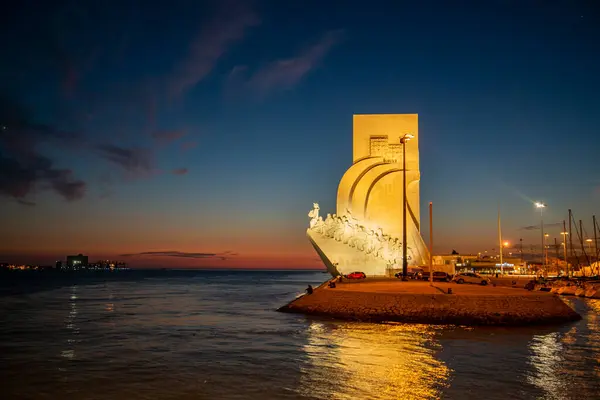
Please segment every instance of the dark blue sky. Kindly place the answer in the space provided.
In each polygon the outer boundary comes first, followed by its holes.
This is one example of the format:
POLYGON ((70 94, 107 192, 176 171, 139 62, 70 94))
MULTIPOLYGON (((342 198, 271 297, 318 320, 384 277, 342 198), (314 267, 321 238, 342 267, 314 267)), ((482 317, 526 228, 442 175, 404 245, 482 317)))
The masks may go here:
MULTIPOLYGON (((496 211, 499 203, 503 214, 503 230, 508 240, 538 244, 539 231, 519 229, 540 222, 532 201, 541 200, 548 204, 544 219, 548 224, 564 220, 570 207, 591 235, 591 215, 599 212, 600 196, 600 99, 600 7, 592 1, 380 1, 361 2, 325 1, 15 2, 0 18, 3 53, 0 62, 3 131, 0 135, 0 252, 6 258, 47 257, 80 250, 99 256, 166 250, 197 254, 188 258, 197 263, 228 251, 256 266, 265 260, 315 259, 304 235, 312 202, 319 201, 324 212, 334 212, 337 184, 352 159, 352 113, 419 113, 420 124, 422 210, 430 200, 435 206, 436 252, 477 252, 496 247, 496 211)), ((547 228, 552 237, 558 237, 559 227, 547 228)))

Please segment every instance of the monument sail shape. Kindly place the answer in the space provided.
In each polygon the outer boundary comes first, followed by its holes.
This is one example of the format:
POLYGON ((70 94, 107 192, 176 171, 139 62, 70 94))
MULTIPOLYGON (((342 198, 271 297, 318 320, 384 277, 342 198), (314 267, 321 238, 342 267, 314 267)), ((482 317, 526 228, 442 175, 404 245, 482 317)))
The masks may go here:
POLYGON ((353 163, 340 180, 337 195, 337 209, 335 214, 320 215, 320 207, 316 202, 309 214, 310 222, 307 232, 308 238, 331 274, 335 276, 360 270, 369 276, 384 276, 402 268, 403 168, 401 137, 407 134, 414 135, 412 139, 404 144, 406 148, 407 228, 408 266, 419 266, 428 264, 428 251, 420 232, 420 208, 419 185, 420 179, 418 141, 418 114, 370 114, 372 115, 353 115, 353 163))

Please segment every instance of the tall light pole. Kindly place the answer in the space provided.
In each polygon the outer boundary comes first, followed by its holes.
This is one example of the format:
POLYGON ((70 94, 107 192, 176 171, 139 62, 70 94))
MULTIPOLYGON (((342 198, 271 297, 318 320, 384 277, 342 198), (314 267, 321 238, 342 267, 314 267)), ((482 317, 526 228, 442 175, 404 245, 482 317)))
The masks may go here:
MULTIPOLYGON (((501 264, 502 272, 503 275, 504 271, 504 267, 503 269, 504 264, 503 257, 503 248, 508 248, 510 244, 509 243, 508 241, 505 241, 501 243, 500 252, 501 264)), ((511 254, 510 252, 509 255, 511 254)))
POLYGON ((544 263, 545 243, 544 231, 543 218, 543 210, 546 206, 547 205, 541 202, 536 202, 535 204, 536 208, 540 209, 540 214, 541 222, 540 227, 541 225, 541 246, 542 244, 541 262, 544 263))
POLYGON ((544 252, 545 262, 546 268, 548 265, 548 250, 547 239, 549 236, 548 232, 547 234, 546 232, 544 235, 544 252))
MULTIPOLYGON (((407 218, 406 214, 407 208, 407 196, 406 173, 406 144, 410 139, 414 138, 414 135, 408 133, 403 135, 400 139, 400 143, 402 144, 402 149, 403 155, 402 159, 403 165, 402 172, 403 170, 403 214, 402 212, 403 220, 403 230, 402 253, 402 260, 403 266, 402 273, 404 282, 407 280, 408 267, 407 254, 407 218)), ((434 274, 431 270, 429 274, 434 274)))
POLYGON ((429 270, 430 274, 429 279, 430 286, 433 286, 433 260, 432 256, 433 248, 433 221, 432 202, 430 202, 429 205, 430 228, 429 255, 429 270))
MULTIPOLYGON (((568 268, 567 249, 567 237, 568 233, 565 229, 565 231, 561 232, 561 234, 563 237, 563 246, 564 252, 565 266, 565 270, 568 277, 568 268)), ((563 224, 564 226, 564 222, 563 220, 563 224)))
POLYGON ((503 246, 501 228, 500 210, 500 206, 498 206, 498 236, 500 251, 500 262, 501 272, 502 276, 504 274, 503 263, 503 246))

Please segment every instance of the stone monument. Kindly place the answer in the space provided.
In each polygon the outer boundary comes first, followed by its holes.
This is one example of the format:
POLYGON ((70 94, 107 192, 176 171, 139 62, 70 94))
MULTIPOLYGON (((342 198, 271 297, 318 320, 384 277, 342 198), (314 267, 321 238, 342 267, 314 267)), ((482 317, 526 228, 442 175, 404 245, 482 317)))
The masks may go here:
POLYGON ((327 214, 325 220, 320 214, 319 204, 315 203, 308 215, 310 219, 307 235, 310 241, 331 274, 335 276, 356 271, 364 272, 368 276, 386 276, 402 268, 403 206, 403 145, 406 153, 407 227, 408 266, 413 267, 428 265, 429 254, 420 232, 420 209, 419 186, 420 182, 418 120, 418 114, 371 114, 373 115, 353 115, 353 163, 341 178, 337 194, 337 209, 335 214, 327 214), (407 134, 413 135, 404 145, 400 139, 407 134))

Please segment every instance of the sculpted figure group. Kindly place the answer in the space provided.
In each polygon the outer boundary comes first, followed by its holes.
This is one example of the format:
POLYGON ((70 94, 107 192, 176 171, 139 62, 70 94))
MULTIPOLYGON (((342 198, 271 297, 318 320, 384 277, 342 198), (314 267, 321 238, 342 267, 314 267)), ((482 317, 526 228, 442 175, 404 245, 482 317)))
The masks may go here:
MULTIPOLYGON (((334 214, 327 214, 325 221, 319 214, 319 207, 318 203, 313 203, 313 209, 307 214, 311 218, 309 225, 310 229, 320 234, 338 241, 385 261, 390 266, 401 265, 402 259, 402 244, 400 240, 384 233, 381 228, 374 230, 361 225, 357 219, 353 216, 350 210, 346 210, 346 214, 341 216, 334 214)), ((411 259, 409 254, 406 259, 411 259)))

